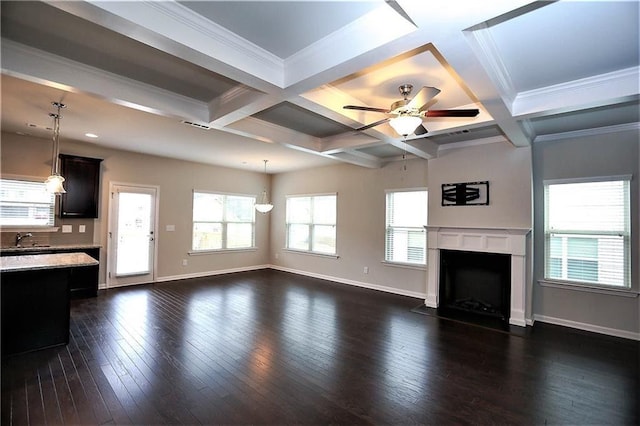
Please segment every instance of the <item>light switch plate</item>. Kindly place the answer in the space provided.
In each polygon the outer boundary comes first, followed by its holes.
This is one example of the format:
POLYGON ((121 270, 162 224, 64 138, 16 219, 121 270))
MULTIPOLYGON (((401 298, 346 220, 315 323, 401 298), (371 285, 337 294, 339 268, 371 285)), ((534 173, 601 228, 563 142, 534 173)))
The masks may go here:
POLYGON ((62 233, 72 233, 72 225, 62 225, 62 233))
POLYGON ((175 231, 175 225, 166 225, 166 230, 167 232, 171 232, 175 231))
POLYGON ((86 231, 86 225, 79 225, 78 232, 81 233, 85 233, 86 231))

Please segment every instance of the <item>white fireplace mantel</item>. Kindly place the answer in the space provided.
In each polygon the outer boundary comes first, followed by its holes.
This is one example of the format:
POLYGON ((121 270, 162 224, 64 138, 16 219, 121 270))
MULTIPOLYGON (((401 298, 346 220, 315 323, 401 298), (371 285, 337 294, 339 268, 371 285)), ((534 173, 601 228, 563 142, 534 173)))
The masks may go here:
POLYGON ((518 326, 527 326, 525 316, 527 291, 526 287, 528 246, 527 239, 532 229, 526 228, 490 228, 427 226, 428 258, 427 291, 426 306, 437 308, 439 304, 440 250, 456 250, 507 254, 511 254, 511 294, 509 323, 518 326))

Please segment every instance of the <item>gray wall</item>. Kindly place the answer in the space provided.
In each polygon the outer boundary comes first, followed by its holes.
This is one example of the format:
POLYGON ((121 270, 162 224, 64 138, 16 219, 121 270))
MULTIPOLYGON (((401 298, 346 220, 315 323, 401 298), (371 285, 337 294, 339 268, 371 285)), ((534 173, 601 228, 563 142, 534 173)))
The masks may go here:
POLYGON ((393 162, 380 169, 369 169, 345 164, 274 175, 272 201, 275 207, 271 213, 271 263, 277 268, 334 280, 340 282, 424 298, 426 293, 426 275, 424 269, 393 266, 384 263, 385 219, 385 190, 427 187, 427 161, 418 159, 408 160, 404 171, 404 162, 393 162), (285 205, 286 195, 337 193, 337 245, 338 259, 285 251, 285 205), (364 273, 364 266, 369 268, 368 274, 364 273))
MULTIPOLYGON (((91 144, 62 141, 62 152, 104 159, 101 192, 100 218, 96 220, 63 222, 88 225, 88 234, 67 234, 50 235, 52 243, 93 242, 106 246, 109 183, 113 181, 160 186, 160 202, 158 248, 158 278, 177 278, 273 264, 277 268, 352 284, 423 298, 426 291, 426 270, 384 265, 385 190, 425 187, 429 189, 429 224, 441 226, 498 227, 530 228, 533 220, 533 278, 528 291, 533 292, 531 311, 537 320, 638 339, 640 335, 640 298, 540 286, 537 281, 543 276, 543 179, 632 174, 632 288, 638 294, 639 243, 638 239, 640 198, 638 191, 639 136, 637 131, 538 143, 531 148, 515 148, 506 142, 442 150, 437 158, 428 161, 417 159, 407 161, 407 170, 403 170, 403 162, 394 162, 380 169, 367 169, 345 164, 268 176, 262 174, 101 148, 91 144), (218 254, 186 257, 190 248, 191 192, 194 188, 259 195, 265 185, 275 206, 270 214, 257 216, 257 250, 253 252, 218 254), (285 250, 284 214, 286 195, 338 192, 338 259, 289 252, 285 250), (490 181, 491 201, 490 206, 444 207, 440 205, 441 183, 490 181), (176 225, 175 233, 163 230, 168 224, 176 225), (188 267, 181 266, 181 258, 189 258, 188 267)), ((50 140, 2 133, 1 175, 24 175, 46 177, 50 171, 50 140)), ((105 281, 104 268, 101 268, 101 282, 105 281)))
POLYGON ((637 296, 639 290, 638 279, 639 257, 639 188, 638 184, 639 160, 639 132, 636 130, 624 132, 560 140, 533 144, 533 151, 535 208, 534 215, 534 298, 533 302, 535 319, 600 332, 638 339, 640 330, 640 300, 637 296), (596 293, 581 289, 559 288, 542 286, 537 282, 544 277, 544 209, 543 180, 550 179, 577 178, 599 176, 628 175, 634 175, 631 182, 632 290, 636 294, 629 297, 614 293, 596 293))
POLYGON ((454 149, 441 150, 437 158, 429 160, 428 180, 430 189, 429 212, 429 225, 437 226, 503 228, 531 228, 532 220, 531 169, 531 150, 527 148, 515 148, 506 141, 454 149), (441 206, 441 184, 452 183, 474 182, 477 181, 489 181, 490 201, 489 206, 441 206))
MULTIPOLYGON (((106 149, 93 144, 61 140, 62 153, 103 159, 100 193, 100 218, 93 220, 68 219, 63 221, 56 217, 56 225, 73 224, 74 233, 70 234, 53 233, 47 237, 52 244, 63 244, 75 242, 102 244, 100 275, 100 283, 105 283, 109 198, 109 186, 111 182, 159 186, 159 199, 157 247, 157 280, 202 275, 219 271, 257 267, 269 264, 269 217, 257 214, 256 219, 256 251, 218 253, 194 256, 187 255, 191 245, 192 193, 194 189, 253 195, 259 195, 264 187, 270 188, 270 177, 262 173, 256 173, 110 149, 106 149), (89 224, 88 233, 82 234, 77 233, 77 224, 89 224), (175 225, 175 232, 166 231, 166 225, 175 225), (182 266, 182 259, 188 259, 188 266, 182 266)), ((0 168, 2 175, 17 175, 38 176, 43 180, 50 174, 51 154, 50 140, 2 132, 1 146, 2 152, 0 168)), ((15 232, 3 232, 3 241, 14 236, 15 232)))

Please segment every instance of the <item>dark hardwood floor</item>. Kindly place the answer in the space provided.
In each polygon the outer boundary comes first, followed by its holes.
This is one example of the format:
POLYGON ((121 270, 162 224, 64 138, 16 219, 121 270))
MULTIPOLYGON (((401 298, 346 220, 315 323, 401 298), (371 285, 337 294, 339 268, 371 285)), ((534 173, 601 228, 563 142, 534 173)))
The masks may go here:
POLYGON ((103 291, 96 298, 72 301, 70 344, 2 360, 2 425, 41 424, 398 424, 639 424, 639 343, 537 323, 524 337, 412 312, 421 300, 348 286, 272 270, 265 270, 103 291))

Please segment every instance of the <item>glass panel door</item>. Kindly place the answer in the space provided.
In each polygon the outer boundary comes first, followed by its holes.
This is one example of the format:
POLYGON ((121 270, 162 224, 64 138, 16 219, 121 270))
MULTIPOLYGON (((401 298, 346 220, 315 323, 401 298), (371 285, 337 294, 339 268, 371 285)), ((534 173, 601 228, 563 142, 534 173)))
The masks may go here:
POLYGON ((152 187, 138 187, 119 185, 112 185, 110 212, 109 253, 109 269, 107 279, 108 287, 111 287, 149 282, 154 281, 155 236, 156 189, 152 187))

